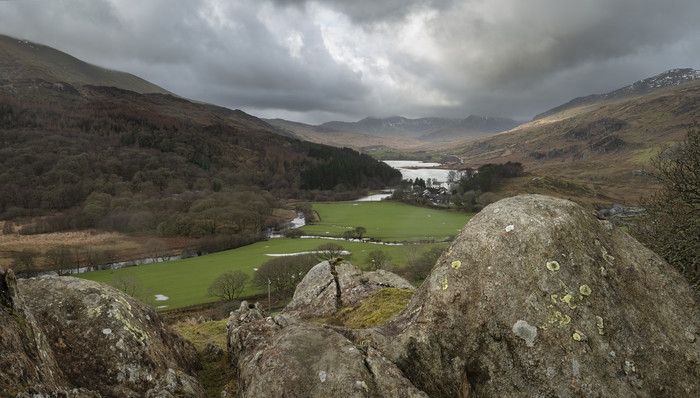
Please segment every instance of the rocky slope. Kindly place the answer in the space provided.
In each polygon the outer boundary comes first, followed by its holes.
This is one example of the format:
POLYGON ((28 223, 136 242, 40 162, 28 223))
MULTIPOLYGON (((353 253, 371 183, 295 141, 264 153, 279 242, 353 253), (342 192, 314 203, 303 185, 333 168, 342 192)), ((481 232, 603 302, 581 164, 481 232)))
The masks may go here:
POLYGON ((595 396, 653 396, 686 397, 700 395, 700 342, 700 314, 698 300, 681 276, 659 257, 599 216, 569 201, 536 195, 526 195, 500 200, 475 216, 440 258, 431 273, 402 313, 382 326, 360 330, 306 324, 289 313, 266 318, 256 309, 243 307, 229 319, 229 350, 241 376, 239 383, 241 396, 272 395, 300 396, 329 393, 357 396, 389 397, 401 390, 405 396, 459 397, 550 396, 564 397, 595 396))
POLYGON ((4 396, 47 397, 51 396, 86 397, 114 396, 127 397, 204 397, 204 391, 195 377, 195 370, 198 365, 195 351, 192 345, 174 332, 153 309, 106 285, 69 277, 45 277, 16 281, 11 270, 1 275, 0 292, 2 308, 0 312, 0 370, 0 388, 4 396))
POLYGON ((603 94, 595 94, 576 98, 566 103, 535 116, 533 120, 541 119, 574 108, 591 104, 625 99, 643 95, 659 89, 671 86, 677 86, 682 84, 700 79, 700 71, 689 68, 682 68, 678 69, 672 69, 652 77, 640 80, 634 83, 616 90, 603 94))

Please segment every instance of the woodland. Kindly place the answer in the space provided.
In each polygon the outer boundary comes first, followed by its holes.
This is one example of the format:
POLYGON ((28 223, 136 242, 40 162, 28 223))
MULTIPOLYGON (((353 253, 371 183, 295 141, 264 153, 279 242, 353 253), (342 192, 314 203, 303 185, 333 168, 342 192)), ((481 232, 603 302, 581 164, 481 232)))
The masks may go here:
POLYGON ((273 127, 242 112, 187 101, 170 95, 137 93, 115 88, 50 83, 38 80, 12 82, 12 95, 2 95, 0 102, 0 219, 7 221, 4 226, 25 235, 92 228, 138 235, 178 236, 201 240, 199 250, 214 251, 240 246, 260 239, 262 232, 278 223, 271 211, 289 200, 336 200, 356 197, 371 189, 381 188, 400 182, 400 173, 388 166, 354 150, 306 142, 276 134, 273 127))

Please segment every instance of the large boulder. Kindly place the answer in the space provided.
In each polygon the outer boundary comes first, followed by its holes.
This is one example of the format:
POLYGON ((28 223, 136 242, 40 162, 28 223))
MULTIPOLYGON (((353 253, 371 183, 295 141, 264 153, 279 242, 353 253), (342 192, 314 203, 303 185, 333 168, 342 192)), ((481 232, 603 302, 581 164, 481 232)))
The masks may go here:
POLYGON ((196 352, 192 344, 177 334, 166 324, 155 310, 104 284, 70 277, 43 276, 19 281, 19 294, 38 325, 65 376, 73 386, 94 391, 104 396, 135 397, 170 397, 174 396, 197 397, 206 396, 196 378, 195 369, 198 364, 196 352))
POLYGON ((54 355, 51 347, 34 317, 29 311, 18 293, 16 277, 11 269, 5 272, 0 268, 0 390, 3 396, 47 396, 51 394, 60 394, 67 397, 84 397, 99 396, 83 389, 74 389, 65 377, 54 355))
POLYGON ((379 290, 387 287, 411 290, 416 290, 408 281, 393 273, 382 270, 369 272, 363 272, 349 262, 341 259, 334 259, 329 261, 323 261, 312 268, 297 286, 294 296, 284 310, 285 314, 291 314, 304 318, 318 318, 329 317, 342 308, 356 305, 372 295, 379 290))
POLYGON ((681 397, 700 396, 700 345, 698 341, 700 322, 698 300, 682 277, 658 256, 606 221, 570 201, 535 195, 525 195, 502 200, 485 208, 473 218, 439 259, 432 272, 401 314, 386 324, 368 332, 346 333, 354 338, 371 340, 417 386, 433 396, 475 396, 484 397, 524 396, 591 397, 620 396, 658 396, 681 397))
POLYGON ((232 313, 228 323, 228 346, 231 360, 238 371, 238 392, 240 397, 384 397, 388 398, 401 397, 410 398, 427 397, 410 383, 396 366, 370 347, 355 344, 336 331, 319 325, 299 322, 297 318, 282 314, 274 317, 264 317, 259 308, 251 308, 244 302, 240 309, 232 313))
MULTIPOLYGON (((524 195, 494 202, 473 218, 439 259, 429 276, 400 314, 377 328, 358 330, 303 324, 298 318, 281 316, 256 320, 229 330, 230 342, 239 346, 234 362, 242 376, 243 397, 250 391, 299 396, 309 393, 358 394, 349 387, 350 380, 365 381, 367 396, 385 396, 385 391, 399 391, 402 384, 415 395, 426 393, 432 397, 505 397, 522 396, 545 397, 700 397, 700 314, 698 299, 683 278, 661 258, 604 219, 569 201, 537 195, 524 195), (329 363, 350 367, 341 379, 328 378, 329 363), (353 367, 361 358, 373 375, 373 380, 353 367), (380 391, 377 375, 398 377, 380 391), (323 375, 346 389, 319 385, 323 375), (383 359, 379 368, 372 358, 383 359), (284 380, 295 380, 292 387, 284 380), (285 377, 272 377, 277 372, 285 377)), ((326 276, 329 285, 338 283, 326 276)), ((305 305, 316 305, 312 298, 305 305)))

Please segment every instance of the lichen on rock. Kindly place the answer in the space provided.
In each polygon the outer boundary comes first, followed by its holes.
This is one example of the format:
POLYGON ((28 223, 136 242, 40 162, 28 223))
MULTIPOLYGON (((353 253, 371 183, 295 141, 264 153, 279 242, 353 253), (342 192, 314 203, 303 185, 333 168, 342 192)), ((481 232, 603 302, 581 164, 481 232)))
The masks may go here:
POLYGON ((538 195, 525 195, 504 199, 483 209, 465 227, 435 264, 431 273, 401 313, 384 324, 370 329, 351 329, 305 324, 298 319, 279 316, 253 322, 229 330, 230 341, 241 348, 235 364, 245 376, 240 383, 242 397, 264 392, 295 394, 340 392, 337 382, 349 387, 342 395, 386 396, 371 365, 372 378, 352 364, 346 383, 333 378, 324 358, 343 358, 347 363, 358 364, 361 357, 367 365, 379 357, 398 376, 386 391, 397 391, 395 386, 406 385, 412 393, 432 396, 493 397, 518 396, 700 396, 700 349, 696 337, 700 324, 698 301, 684 279, 667 263, 620 230, 600 221, 593 213, 569 201, 538 195), (315 361, 307 364, 302 358, 308 354, 315 361), (319 371, 326 372, 326 381, 321 383, 319 371), (453 265, 457 258, 460 263, 458 273, 453 265), (255 390, 266 383, 268 390, 255 390))
POLYGON ((512 330, 514 334, 524 340, 528 347, 534 347, 534 341, 537 335, 537 327, 533 326, 522 320, 519 320, 513 325, 512 330))
POLYGON ((61 365, 62 371, 70 384, 106 396, 160 396, 167 393, 173 396, 204 397, 204 391, 196 378, 197 357, 193 345, 173 331, 161 318, 154 309, 139 302, 108 285, 71 277, 43 276, 19 281, 19 290, 28 309, 37 320, 43 334, 47 336, 53 354, 61 365))

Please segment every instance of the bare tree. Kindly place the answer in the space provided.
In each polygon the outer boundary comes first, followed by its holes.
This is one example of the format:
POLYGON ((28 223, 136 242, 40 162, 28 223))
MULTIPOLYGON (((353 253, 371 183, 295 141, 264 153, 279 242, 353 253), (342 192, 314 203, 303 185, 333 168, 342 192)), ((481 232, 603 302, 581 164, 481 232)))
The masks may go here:
POLYGON ((162 262, 167 254, 168 247, 166 243, 162 239, 156 238, 150 238, 146 243, 144 247, 150 257, 156 262, 162 262))
POLYGON ((150 290, 145 289, 141 280, 137 277, 131 274, 126 274, 122 273, 106 283, 113 287, 142 302, 147 304, 152 305, 154 296, 150 290))
POLYGON ((240 296, 244 289, 247 281, 250 279, 249 275, 241 271, 237 270, 232 272, 228 271, 219 275, 208 288, 208 295, 210 296, 217 297, 224 301, 234 301, 240 296))
POLYGON ((263 288, 267 288, 269 284, 272 291, 280 298, 284 298, 292 296, 298 284, 312 267, 317 264, 316 256, 308 255, 286 256, 278 257, 268 261, 260 266, 253 279, 253 283, 257 286, 263 288))
POLYGON ((319 261, 324 261, 339 257, 344 253, 344 249, 342 245, 336 243, 327 243, 319 245, 316 249, 316 256, 319 261))
POLYGON ((367 258, 367 262, 370 266, 372 270, 378 270, 384 268, 391 258, 391 256, 385 252, 381 250, 374 250, 369 252, 367 258))
POLYGON ((36 260, 39 256, 39 252, 35 250, 29 248, 25 248, 20 252, 13 254, 13 261, 11 266, 18 274, 21 273, 26 276, 30 276, 34 273, 36 264, 36 260))
POLYGON ((641 242, 660 255, 683 274, 696 291, 700 292, 700 126, 696 123, 688 132, 684 142, 664 151, 651 161, 656 169, 655 176, 662 185, 662 189, 652 196, 642 201, 647 213, 645 217, 640 218, 630 232, 641 242))
POLYGON ((73 264, 73 253, 71 248, 66 245, 59 245, 46 250, 45 257, 52 270, 54 270, 60 275, 65 275, 69 274, 73 264))

